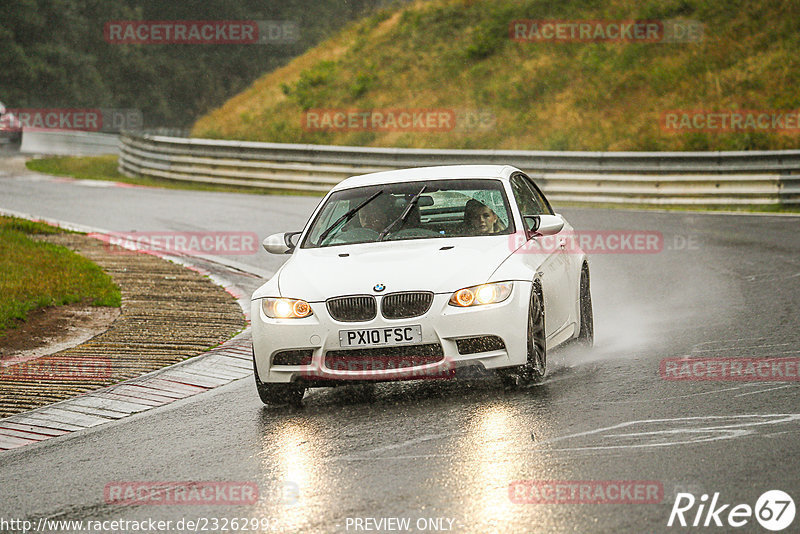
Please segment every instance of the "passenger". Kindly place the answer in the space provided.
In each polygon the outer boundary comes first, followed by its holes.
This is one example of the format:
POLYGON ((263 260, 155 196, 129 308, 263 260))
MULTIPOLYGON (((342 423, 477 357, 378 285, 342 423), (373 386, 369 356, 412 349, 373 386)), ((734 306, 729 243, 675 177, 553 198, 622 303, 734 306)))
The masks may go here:
POLYGON ((475 199, 471 199, 465 204, 464 217, 464 226, 468 235, 487 235, 502 231, 506 228, 493 210, 481 202, 475 199))

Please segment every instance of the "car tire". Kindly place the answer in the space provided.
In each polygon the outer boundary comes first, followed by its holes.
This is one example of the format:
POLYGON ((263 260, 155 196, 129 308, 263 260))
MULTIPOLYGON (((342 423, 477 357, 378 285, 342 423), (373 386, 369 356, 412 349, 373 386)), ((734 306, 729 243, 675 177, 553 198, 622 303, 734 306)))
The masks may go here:
POLYGON ((579 332, 576 339, 577 343, 588 348, 593 346, 593 337, 594 333, 593 322, 593 315, 590 286, 590 280, 588 266, 584 264, 581 272, 579 293, 580 291, 579 305, 580 319, 579 332))
POLYGON ((260 380, 255 361, 255 356, 253 350, 253 359, 254 375, 257 391, 262 402, 266 405, 290 405, 297 406, 301 404, 305 391, 304 387, 289 383, 265 383, 260 380))
POLYGON ((529 308, 527 326, 527 363, 517 368, 514 372, 501 375, 505 387, 516 387, 543 381, 546 370, 545 312, 541 284, 538 280, 533 283, 529 308))

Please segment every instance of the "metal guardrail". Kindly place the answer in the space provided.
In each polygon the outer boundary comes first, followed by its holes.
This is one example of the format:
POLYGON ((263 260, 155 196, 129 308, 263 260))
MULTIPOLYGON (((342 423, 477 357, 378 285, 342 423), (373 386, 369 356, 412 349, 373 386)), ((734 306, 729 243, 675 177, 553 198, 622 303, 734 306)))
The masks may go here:
POLYGON ((94 155, 119 154, 119 136, 114 134, 92 132, 61 130, 32 130, 25 128, 22 134, 22 140, 19 151, 24 154, 59 155, 94 155))
POLYGON ((421 166, 463 164, 509 164, 525 170, 540 184, 550 199, 556 202, 611 203, 667 205, 767 205, 800 203, 800 150, 732 152, 568 152, 489 150, 411 149, 265 143, 170 137, 135 133, 122 133, 119 168, 126 175, 259 188, 299 190, 324 192, 346 177, 376 171, 421 166))

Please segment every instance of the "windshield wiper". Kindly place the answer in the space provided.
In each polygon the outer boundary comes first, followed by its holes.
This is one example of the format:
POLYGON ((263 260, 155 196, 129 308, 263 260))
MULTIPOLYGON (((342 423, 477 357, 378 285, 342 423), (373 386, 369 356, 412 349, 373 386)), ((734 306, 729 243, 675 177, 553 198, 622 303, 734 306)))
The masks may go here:
POLYGON ((378 241, 382 241, 394 226, 399 222, 401 222, 401 227, 410 214, 412 209, 419 199, 422 194, 426 189, 427 185, 423 185, 419 192, 410 200, 402 214, 388 225, 383 231, 379 234, 378 241))
POLYGON ((346 222, 353 218, 354 215, 367 204, 383 193, 383 190, 379 190, 361 203, 348 211, 341 216, 321 234, 318 240, 318 246, 321 246, 325 238, 339 225, 343 222, 346 222))

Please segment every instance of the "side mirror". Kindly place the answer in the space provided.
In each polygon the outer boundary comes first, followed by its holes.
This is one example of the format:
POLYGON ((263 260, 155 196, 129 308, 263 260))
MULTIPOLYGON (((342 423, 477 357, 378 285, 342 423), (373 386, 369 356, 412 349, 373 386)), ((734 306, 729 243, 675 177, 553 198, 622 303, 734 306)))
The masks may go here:
POLYGON ((284 233, 273 234, 265 238, 262 243, 263 248, 269 253, 274 254, 291 254, 297 246, 291 239, 303 232, 288 232, 284 233))
POLYGON ((564 226, 564 221, 560 215, 524 215, 523 218, 526 222, 531 222, 530 228, 526 228, 526 232, 529 238, 534 237, 552 235, 556 234, 562 230, 564 226))

